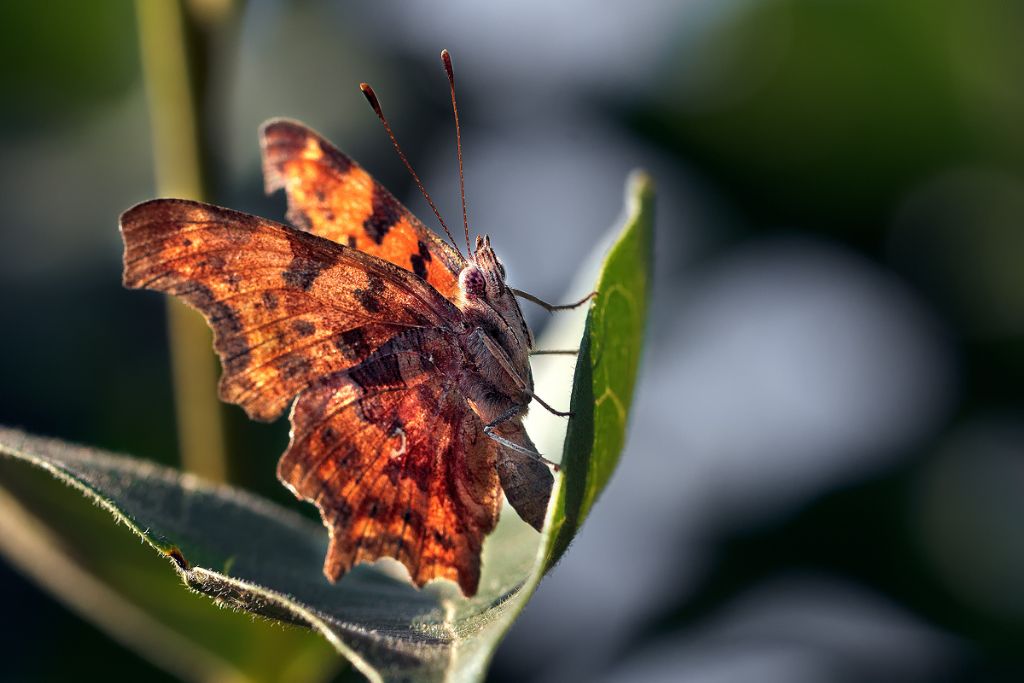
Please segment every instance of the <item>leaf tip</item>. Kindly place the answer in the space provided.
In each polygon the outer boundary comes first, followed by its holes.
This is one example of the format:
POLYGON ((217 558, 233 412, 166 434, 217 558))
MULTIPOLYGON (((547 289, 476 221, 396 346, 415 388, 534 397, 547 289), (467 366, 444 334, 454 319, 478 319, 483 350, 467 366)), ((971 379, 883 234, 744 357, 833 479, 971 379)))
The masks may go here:
POLYGON ((655 183, 652 176, 644 169, 637 168, 632 170, 629 174, 626 185, 626 196, 632 200, 638 199, 642 201, 648 200, 653 197, 655 190, 655 183))

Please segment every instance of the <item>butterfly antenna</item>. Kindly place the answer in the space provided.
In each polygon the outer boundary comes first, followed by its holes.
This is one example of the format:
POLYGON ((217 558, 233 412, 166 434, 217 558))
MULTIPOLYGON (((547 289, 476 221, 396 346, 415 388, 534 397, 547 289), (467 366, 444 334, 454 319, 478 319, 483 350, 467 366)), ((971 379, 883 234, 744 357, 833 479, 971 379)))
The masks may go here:
POLYGON ((461 199, 467 252, 472 252, 469 240, 469 235, 467 205, 466 201, 461 140, 461 133, 456 100, 454 74, 450 53, 444 48, 440 54, 449 82, 455 123, 461 199))
POLYGON ((438 209, 402 150, 390 126, 383 113, 377 97, 370 85, 364 82, 360 84, 360 89, 382 123, 399 157, 411 175, 420 191, 430 206, 456 251, 462 255, 447 225, 441 216, 438 209))

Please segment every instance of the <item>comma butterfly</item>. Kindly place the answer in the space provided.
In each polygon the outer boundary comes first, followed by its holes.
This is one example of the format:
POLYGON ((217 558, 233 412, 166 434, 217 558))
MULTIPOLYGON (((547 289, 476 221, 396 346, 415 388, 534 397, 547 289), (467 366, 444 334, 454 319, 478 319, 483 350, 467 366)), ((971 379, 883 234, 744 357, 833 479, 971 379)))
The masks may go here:
MULTIPOLYGON (((125 287, 157 290, 180 297, 203 314, 215 333, 215 348, 223 364, 220 398, 240 405, 253 420, 274 421, 292 401, 290 444, 278 463, 277 476, 295 495, 316 505, 331 536, 323 573, 334 582, 355 564, 387 556, 402 562, 418 587, 435 578, 453 579, 468 597, 478 590, 483 538, 497 526, 502 490, 517 513, 536 530, 542 528, 554 478, 547 462, 537 452, 521 422, 534 395, 529 359, 534 340, 515 298, 521 296, 552 310, 559 309, 506 285, 504 268, 484 235, 464 258, 431 200, 403 154, 369 85, 360 86, 451 241, 450 245, 427 228, 356 163, 302 123, 271 119, 260 130, 266 192, 286 191, 290 226, 224 208, 180 199, 155 199, 135 206, 121 215, 125 287)), ((455 87, 450 57, 442 50, 455 116, 467 250, 469 243, 455 87)))

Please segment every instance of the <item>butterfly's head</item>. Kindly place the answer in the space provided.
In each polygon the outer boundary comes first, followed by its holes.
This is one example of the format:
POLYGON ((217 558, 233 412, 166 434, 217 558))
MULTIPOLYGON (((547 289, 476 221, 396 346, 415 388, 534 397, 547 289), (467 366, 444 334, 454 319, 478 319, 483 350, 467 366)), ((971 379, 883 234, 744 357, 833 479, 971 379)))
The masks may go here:
POLYGON ((471 318, 476 318, 484 329, 491 330, 491 334, 508 352, 514 347, 528 350, 533 344, 533 339, 514 294, 505 282, 506 270, 491 248, 489 237, 480 236, 467 264, 460 273, 459 279, 460 295, 460 308, 471 318))
POLYGON ((469 263, 460 273, 460 288, 466 299, 494 299, 506 288, 505 281, 505 270, 503 265, 497 257, 492 248, 488 236, 478 236, 475 249, 470 255, 469 263))

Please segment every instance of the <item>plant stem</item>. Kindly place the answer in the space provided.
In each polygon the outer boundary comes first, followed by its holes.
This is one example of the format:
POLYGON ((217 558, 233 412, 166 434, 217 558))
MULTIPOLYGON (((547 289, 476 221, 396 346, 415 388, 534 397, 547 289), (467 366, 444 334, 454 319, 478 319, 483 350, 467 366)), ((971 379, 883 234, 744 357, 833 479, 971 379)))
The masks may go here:
MULTIPOLYGON (((206 182, 201 145, 201 106, 203 97, 194 71, 189 69, 189 41, 194 32, 188 31, 186 10, 178 0, 136 0, 136 10, 144 78, 149 106, 157 188, 158 195, 199 200, 207 199, 206 182)), ((208 327, 198 314, 172 298, 167 307, 168 329, 181 461, 183 468, 213 481, 227 480, 228 468, 221 406, 216 396, 217 360, 212 351, 212 338, 208 327)))

